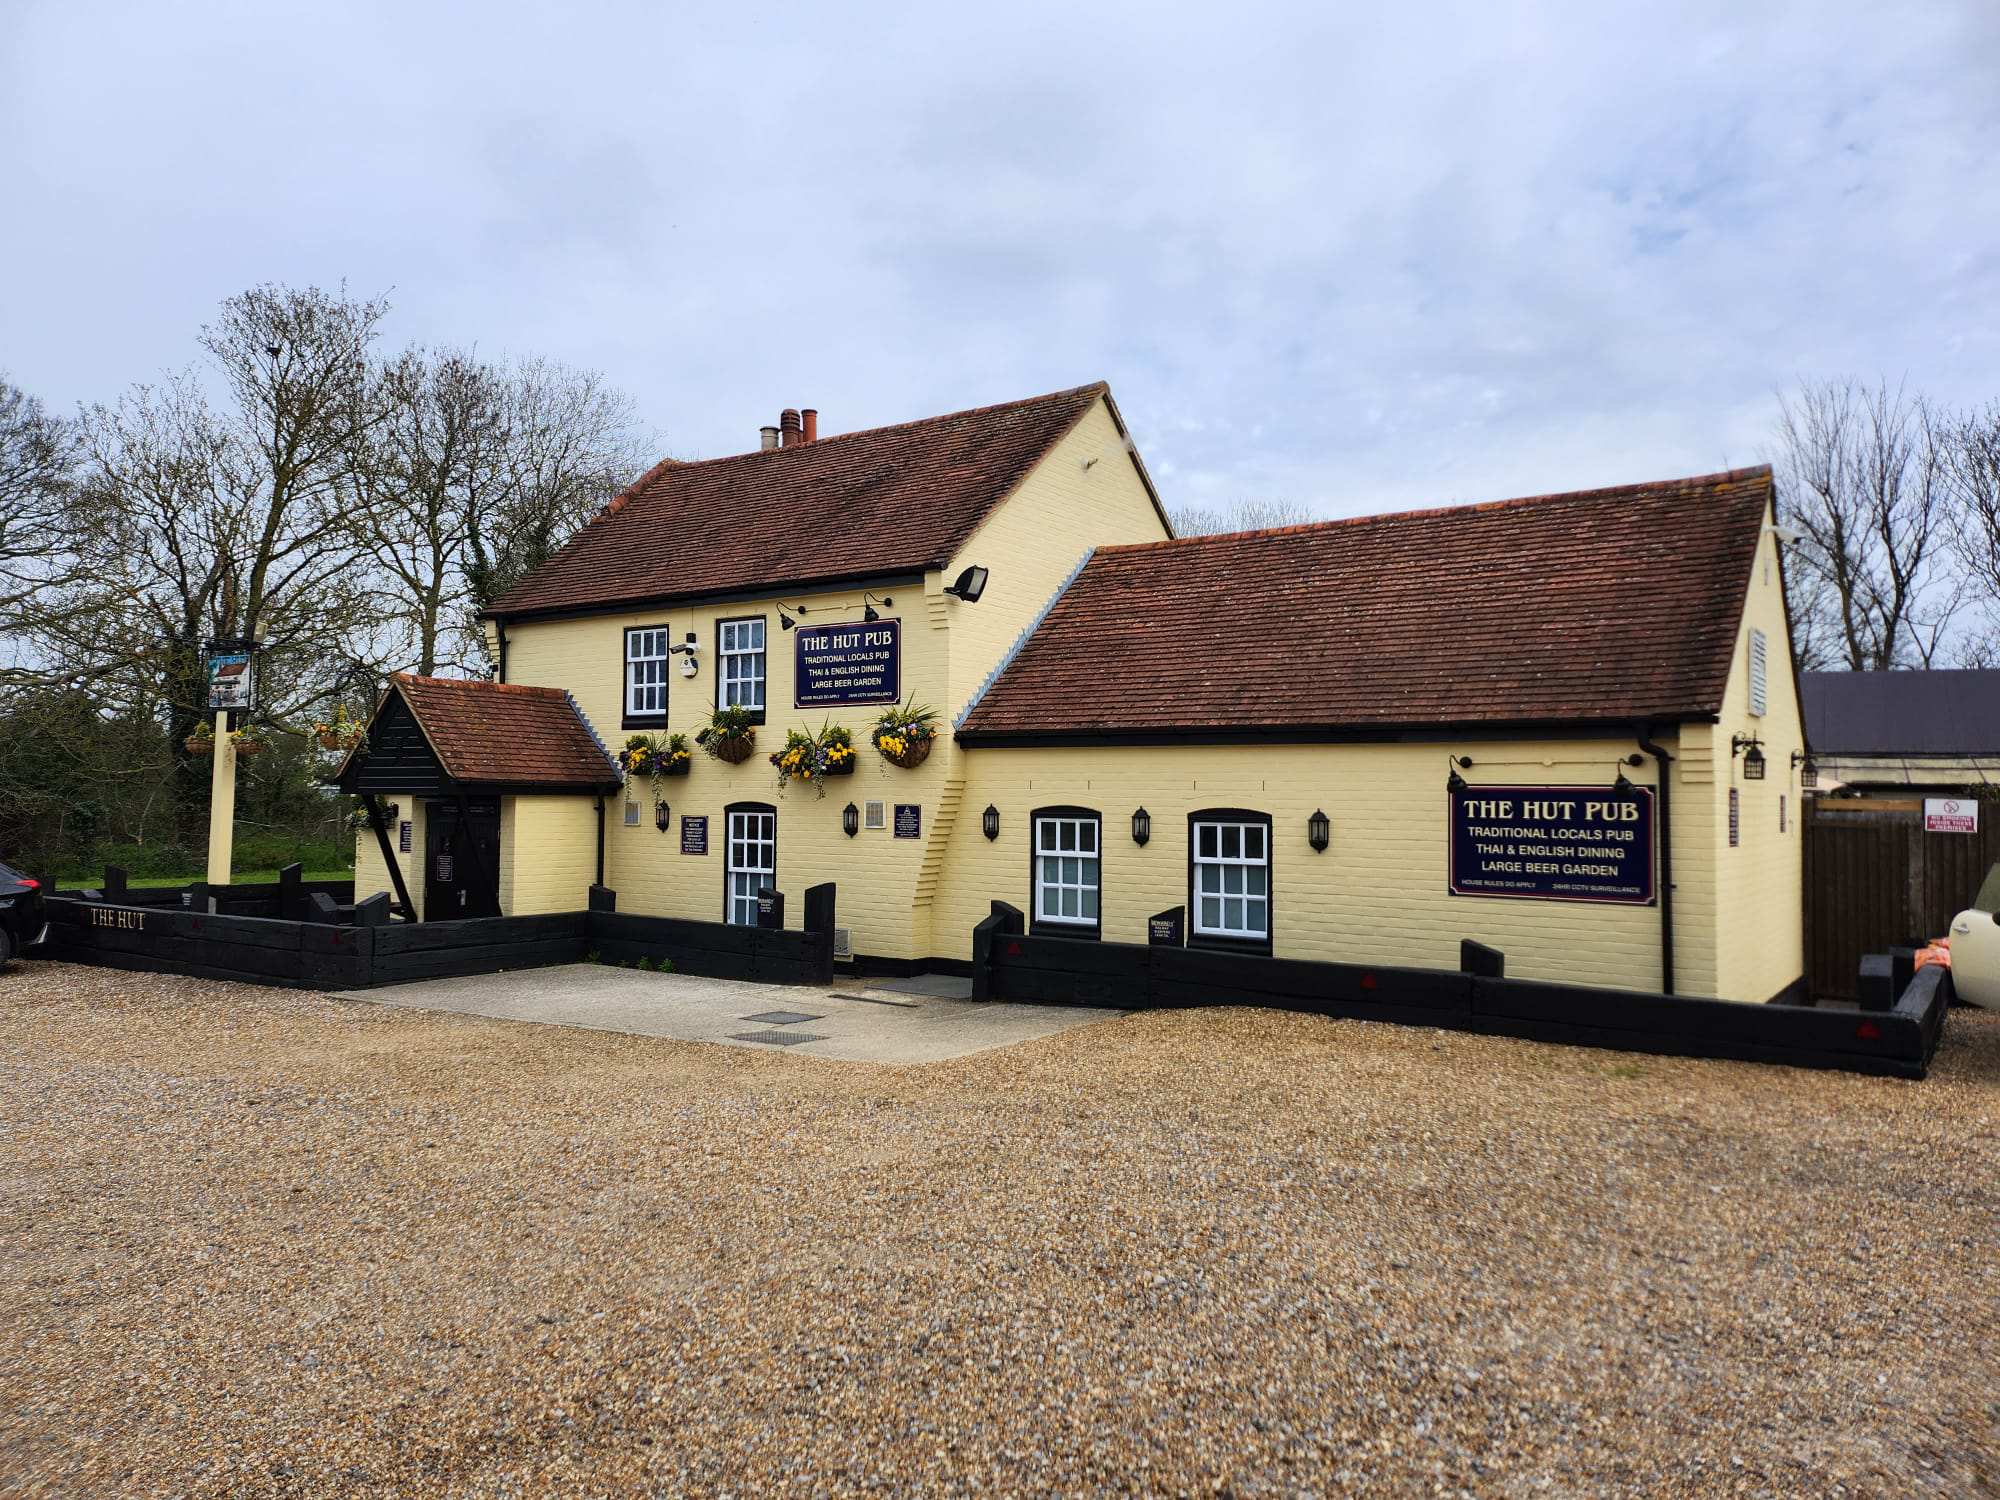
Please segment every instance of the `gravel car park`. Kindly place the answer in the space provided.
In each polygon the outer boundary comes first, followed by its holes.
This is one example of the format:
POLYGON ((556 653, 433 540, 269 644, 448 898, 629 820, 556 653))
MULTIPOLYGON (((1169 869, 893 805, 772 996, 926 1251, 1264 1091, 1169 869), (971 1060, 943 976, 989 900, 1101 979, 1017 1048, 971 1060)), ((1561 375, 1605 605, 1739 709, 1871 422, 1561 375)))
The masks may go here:
POLYGON ((299 993, 40 962, 9 967, 0 1018, 0 1256, 10 1331, 0 1343, 0 1494, 823 1494, 1976 1495, 1999 1485, 2000 1014, 1958 1010, 1925 1083, 1597 1051, 1242 1009, 1140 1014, 944 1062, 902 1068, 410 1010, 299 993))

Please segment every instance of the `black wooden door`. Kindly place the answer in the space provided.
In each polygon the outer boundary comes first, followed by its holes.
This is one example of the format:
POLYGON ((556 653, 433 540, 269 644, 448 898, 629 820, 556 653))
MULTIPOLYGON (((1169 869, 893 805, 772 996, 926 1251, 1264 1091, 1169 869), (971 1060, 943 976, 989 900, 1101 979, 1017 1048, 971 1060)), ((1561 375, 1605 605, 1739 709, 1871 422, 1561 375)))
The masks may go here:
POLYGON ((463 808, 455 802, 432 802, 427 806, 424 915, 426 921, 498 916, 499 807, 497 802, 470 802, 463 808))

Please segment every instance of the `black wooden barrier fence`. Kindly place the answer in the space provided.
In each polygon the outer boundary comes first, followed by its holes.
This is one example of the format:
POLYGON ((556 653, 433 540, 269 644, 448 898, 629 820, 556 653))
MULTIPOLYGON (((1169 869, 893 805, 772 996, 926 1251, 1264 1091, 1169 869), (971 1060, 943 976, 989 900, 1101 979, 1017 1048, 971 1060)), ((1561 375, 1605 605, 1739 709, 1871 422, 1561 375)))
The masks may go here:
POLYGON ((1715 1057, 1921 1078, 1929 1066, 1950 1000, 1949 975, 1933 965, 1911 973, 1906 955, 1894 976, 1885 968, 1869 1001, 1879 1008, 1851 1011, 1776 1004, 1752 1004, 1506 979, 1476 955, 1465 971, 1445 971, 1227 955, 1175 946, 1145 946, 1027 935, 1021 912, 998 901, 973 938, 974 998, 1130 1009, 1246 1005, 1661 1054, 1715 1057))
POLYGON ((302 865, 294 864, 281 869, 277 882, 259 882, 212 887, 201 882, 180 886, 131 886, 125 870, 108 865, 102 888, 51 891, 51 896, 87 900, 97 900, 120 906, 175 907, 206 911, 212 906, 221 914, 255 917, 277 917, 295 920, 310 920, 312 896, 324 895, 338 906, 351 906, 354 896, 354 881, 307 881, 302 878, 302 865))
POLYGON ((381 897, 363 905, 358 924, 331 920, 332 902, 320 902, 321 921, 242 916, 174 906, 111 902, 58 894, 47 902, 50 938, 36 956, 129 969, 328 990, 356 989, 419 980, 579 962, 595 952, 605 962, 670 959, 677 973, 778 983, 831 983, 833 971, 834 887, 827 884, 805 892, 806 930, 781 930, 615 913, 608 893, 593 892, 591 911, 389 925, 381 897))

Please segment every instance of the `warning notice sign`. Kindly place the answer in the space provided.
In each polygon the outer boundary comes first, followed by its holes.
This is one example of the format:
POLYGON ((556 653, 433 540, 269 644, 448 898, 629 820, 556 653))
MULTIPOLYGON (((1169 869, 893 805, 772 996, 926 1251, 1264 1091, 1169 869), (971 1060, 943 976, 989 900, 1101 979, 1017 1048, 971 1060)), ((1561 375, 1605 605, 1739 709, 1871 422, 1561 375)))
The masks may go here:
POLYGON ((1925 831, 1930 832, 1976 834, 1978 830, 1978 802, 1972 799, 1926 798, 1924 803, 1925 831))

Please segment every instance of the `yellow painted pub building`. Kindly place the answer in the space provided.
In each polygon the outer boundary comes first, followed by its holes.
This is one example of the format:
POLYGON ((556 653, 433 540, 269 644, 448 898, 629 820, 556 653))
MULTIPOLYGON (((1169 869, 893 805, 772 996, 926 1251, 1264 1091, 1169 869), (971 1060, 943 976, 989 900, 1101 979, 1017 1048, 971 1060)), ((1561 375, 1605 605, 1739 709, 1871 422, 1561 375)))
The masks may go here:
POLYGON ((1801 981, 1800 719, 1768 469, 1228 535, 1177 539, 1108 389, 1102 384, 876 430, 820 436, 814 412, 789 412, 746 454, 655 467, 485 614, 496 682, 395 678, 340 784, 396 804, 393 876, 371 837, 357 844, 357 896, 399 888, 419 918, 579 910, 600 884, 626 913, 754 922, 759 892, 834 883, 845 953, 877 970, 961 967, 995 899, 1024 910, 1033 930, 1109 942, 1172 941, 1248 954, 1455 970, 1465 938, 1503 951, 1509 976, 1758 1002, 1789 995, 1801 981), (797 732, 811 777, 782 777, 771 761, 797 732), (875 732, 885 712, 932 710, 926 727, 875 732))

